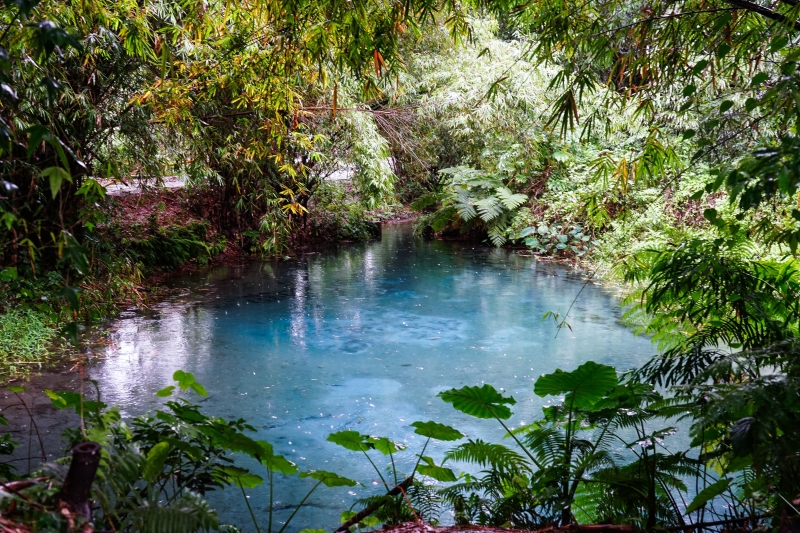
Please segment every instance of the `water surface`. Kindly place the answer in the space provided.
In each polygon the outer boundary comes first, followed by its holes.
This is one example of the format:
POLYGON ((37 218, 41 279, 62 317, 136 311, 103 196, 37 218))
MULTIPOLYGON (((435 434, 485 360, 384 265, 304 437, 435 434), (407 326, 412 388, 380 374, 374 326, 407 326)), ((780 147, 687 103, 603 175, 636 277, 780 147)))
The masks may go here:
MULTIPOLYGON (((289 527, 294 532, 306 527, 335 528, 339 515, 357 499, 379 491, 377 476, 363 457, 324 441, 330 432, 346 429, 394 438, 410 447, 398 457, 398 467, 409 472, 423 443, 407 425, 416 420, 434 420, 453 425, 472 438, 500 440, 504 432, 491 421, 476 420, 459 414, 435 395, 448 388, 489 383, 516 397, 512 425, 527 423, 539 416, 543 401, 531 392, 535 378, 558 368, 570 370, 589 359, 624 369, 640 365, 654 353, 650 341, 635 336, 620 324, 619 302, 601 288, 590 284, 583 290, 568 319, 573 330, 563 329, 556 339, 554 322, 541 320, 546 311, 565 312, 582 287, 585 278, 563 267, 520 256, 512 251, 455 243, 413 240, 408 226, 388 226, 379 242, 345 245, 331 251, 282 262, 218 268, 174 280, 181 293, 145 316, 133 314, 119 321, 106 361, 92 370, 107 403, 120 405, 125 416, 139 415, 161 404, 154 392, 171 384, 175 369, 192 372, 210 393, 202 404, 208 413, 228 418, 243 417, 259 429, 256 438, 267 440, 302 469, 331 469, 361 482, 364 487, 319 490, 289 527)), ((284 520, 311 485, 310 480, 278 479, 276 489, 279 521, 284 520)), ((247 527, 249 518, 239 492, 231 490, 212 496, 224 520, 247 527)), ((255 511, 266 522, 267 493, 266 488, 249 491, 255 511)), ((438 459, 449 445, 437 444, 427 450, 438 459)))

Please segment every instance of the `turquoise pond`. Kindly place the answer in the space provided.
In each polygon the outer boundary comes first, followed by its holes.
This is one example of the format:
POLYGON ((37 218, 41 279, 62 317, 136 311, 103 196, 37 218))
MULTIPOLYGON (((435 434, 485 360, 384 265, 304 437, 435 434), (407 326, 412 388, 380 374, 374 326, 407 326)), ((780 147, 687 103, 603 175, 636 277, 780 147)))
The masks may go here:
MULTIPOLYGON (((382 241, 344 245, 328 251, 281 262, 220 267, 172 280, 176 295, 145 314, 129 313, 116 323, 104 361, 91 369, 91 377, 99 381, 105 402, 120 406, 125 417, 141 414, 161 404, 154 392, 173 383, 171 377, 178 368, 194 374, 210 393, 202 405, 208 413, 228 418, 245 418, 259 430, 254 437, 272 442, 277 450, 302 468, 332 470, 362 482, 362 487, 318 490, 288 528, 292 532, 307 527, 334 529, 340 514, 361 497, 379 492, 377 477, 363 457, 325 441, 330 432, 346 429, 390 437, 409 446, 397 457, 399 469, 410 471, 424 439, 414 436, 410 422, 431 419, 452 425, 473 438, 500 440, 504 432, 496 423, 463 416, 435 396, 444 389, 486 383, 505 390, 517 400, 511 424, 515 426, 537 419, 544 401, 531 392, 537 376, 561 368, 569 371, 587 360, 610 364, 621 370, 640 365, 656 352, 648 339, 636 337, 620 323, 619 301, 605 289, 589 283, 580 295, 568 319, 572 327, 557 334, 552 320, 541 321, 547 310, 565 312, 584 284, 584 277, 561 266, 518 255, 513 251, 456 243, 414 240, 409 226, 384 226, 382 241)), ((313 482, 307 480, 278 478, 276 484, 277 521, 284 521, 313 482)), ((223 520, 253 530, 239 490, 227 490, 211 497, 223 520)), ((256 514, 266 523, 267 489, 263 486, 248 492, 256 514)), ((426 453, 439 459, 450 444, 432 444, 426 453)))

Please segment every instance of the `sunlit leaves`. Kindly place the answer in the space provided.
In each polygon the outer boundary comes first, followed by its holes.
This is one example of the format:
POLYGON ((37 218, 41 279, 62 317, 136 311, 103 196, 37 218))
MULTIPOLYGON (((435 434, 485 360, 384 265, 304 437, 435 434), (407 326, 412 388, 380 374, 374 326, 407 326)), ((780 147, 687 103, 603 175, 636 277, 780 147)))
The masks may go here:
POLYGON ((192 390, 201 396, 207 396, 206 389, 199 383, 195 381, 193 374, 179 370, 173 374, 173 379, 178 382, 179 387, 183 390, 191 389, 192 390))
POLYGON ((393 454, 406 449, 406 445, 391 440, 385 437, 370 436, 365 439, 369 443, 382 454, 387 455, 393 454))

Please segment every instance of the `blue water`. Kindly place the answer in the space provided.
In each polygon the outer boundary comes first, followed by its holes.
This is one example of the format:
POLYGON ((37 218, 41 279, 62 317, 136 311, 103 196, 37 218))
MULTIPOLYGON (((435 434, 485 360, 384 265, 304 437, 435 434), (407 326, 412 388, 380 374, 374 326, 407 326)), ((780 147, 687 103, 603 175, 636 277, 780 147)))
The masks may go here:
MULTIPOLYGON (((346 245, 331 251, 282 262, 218 268, 174 280, 177 295, 145 315, 133 315, 119 321, 104 362, 91 371, 99 382, 106 402, 120 405, 125 416, 139 415, 161 404, 154 392, 171 384, 175 369, 191 372, 208 390, 210 397, 201 404, 208 413, 228 418, 243 417, 259 429, 254 437, 267 440, 302 469, 330 469, 362 482, 363 487, 318 490, 287 530, 297 531, 305 527, 335 528, 340 514, 358 498, 381 491, 376 476, 364 457, 324 441, 330 432, 346 429, 394 438, 410 447, 397 456, 399 469, 410 471, 424 440, 414 435, 410 422, 431 419, 452 425, 473 438, 500 440, 504 432, 496 423, 463 416, 435 396, 447 388, 490 383, 515 397, 513 427, 538 418, 543 401, 532 393, 534 379, 559 367, 569 371, 588 359, 625 369, 641 365, 655 352, 651 344, 620 325, 619 301, 599 286, 586 285, 568 318, 571 328, 558 333, 552 321, 541 321, 547 310, 565 312, 582 287, 585 279, 569 269, 504 250, 447 242, 425 242, 413 239, 408 226, 388 226, 380 242, 346 245)), ((276 481, 277 519, 280 524, 313 483, 309 480, 283 478, 276 481)), ((224 520, 252 529, 240 492, 231 489, 211 497, 224 520)), ((266 523, 267 489, 263 487, 248 492, 256 514, 266 523)), ((449 445, 433 443, 426 453, 439 459, 449 445)), ((376 455, 381 467, 389 462, 376 455)))

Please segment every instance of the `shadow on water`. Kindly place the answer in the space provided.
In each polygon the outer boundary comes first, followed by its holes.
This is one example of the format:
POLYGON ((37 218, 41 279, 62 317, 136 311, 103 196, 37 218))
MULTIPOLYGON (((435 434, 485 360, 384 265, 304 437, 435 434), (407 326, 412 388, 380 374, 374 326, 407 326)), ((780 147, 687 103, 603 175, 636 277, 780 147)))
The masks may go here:
MULTIPOLYGON (((103 361, 90 370, 107 403, 120 405, 124 416, 139 415, 161 404, 154 392, 172 383, 171 377, 176 368, 191 372, 210 392, 203 406, 211 415, 246 419, 258 429, 258 438, 267 440, 302 469, 330 469, 363 482, 364 487, 318 491, 292 524, 294 531, 307 527, 331 527, 355 499, 378 492, 377 480, 362 457, 324 441, 330 432, 346 429, 392 437, 410 445, 397 466, 409 472, 422 443, 408 426, 412 421, 433 419, 457 427, 472 438, 499 440, 503 436, 494 423, 468 419, 435 397, 439 390, 488 382, 512 394, 518 402, 512 422, 515 426, 538 417, 543 401, 531 392, 534 379, 559 367, 570 370, 589 359, 624 369, 639 365, 654 353, 650 343, 619 325, 619 302, 595 285, 586 286, 568 318, 573 330, 562 330, 556 339, 553 321, 541 321, 546 311, 565 312, 585 281, 573 271, 504 250, 447 242, 424 242, 413 239, 409 226, 388 226, 380 242, 346 245, 322 254, 311 254, 289 261, 218 267, 172 280, 178 295, 147 313, 130 313, 117 322, 103 361)), ((285 519, 308 488, 309 480, 287 479, 277 482, 278 518, 285 519)), ((249 519, 237 491, 227 491, 211 496, 225 521, 246 524, 249 519)), ((251 491, 251 502, 258 513, 266 513, 266 488, 251 491)), ((429 447, 430 454, 440 459, 446 446, 429 447)))

